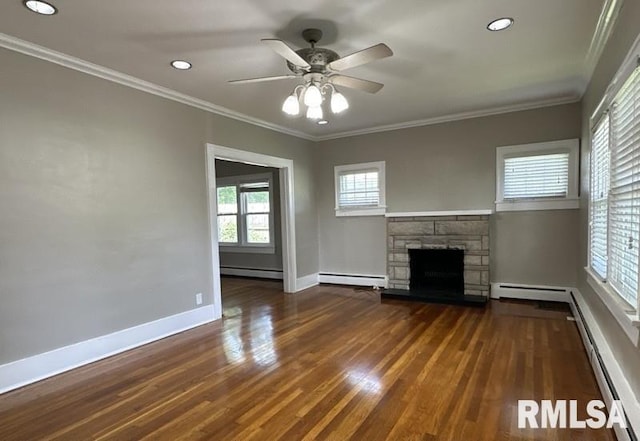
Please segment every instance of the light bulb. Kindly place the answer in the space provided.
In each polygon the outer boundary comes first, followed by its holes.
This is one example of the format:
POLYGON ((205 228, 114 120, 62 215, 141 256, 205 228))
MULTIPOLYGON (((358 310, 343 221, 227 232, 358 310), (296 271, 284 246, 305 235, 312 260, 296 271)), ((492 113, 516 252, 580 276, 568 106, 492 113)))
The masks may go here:
POLYGON ((309 107, 307 111, 306 116, 308 119, 314 120, 318 120, 323 118, 323 112, 321 107, 320 106, 316 106, 314 107, 309 107))
POLYGON ((286 98, 283 104, 282 109, 283 112, 289 115, 294 116, 298 115, 300 110, 299 102, 298 98, 295 93, 286 98))
POLYGON ((319 88, 313 84, 310 84, 307 88, 304 95, 304 104, 310 107, 319 107, 322 103, 322 96, 319 88))
POLYGON ((342 93, 337 92, 333 92, 331 99, 331 109, 333 113, 337 114, 349 108, 348 102, 342 93))

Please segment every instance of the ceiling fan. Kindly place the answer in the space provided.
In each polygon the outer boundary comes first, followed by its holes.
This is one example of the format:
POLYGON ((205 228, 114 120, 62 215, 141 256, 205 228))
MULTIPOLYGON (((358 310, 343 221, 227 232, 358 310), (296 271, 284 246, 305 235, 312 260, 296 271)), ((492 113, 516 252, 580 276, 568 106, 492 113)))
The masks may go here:
POLYGON ((334 86, 341 86, 370 93, 375 93, 382 89, 383 84, 368 80, 342 75, 342 71, 394 55, 391 49, 383 43, 364 49, 341 58, 336 52, 326 48, 315 47, 322 37, 322 31, 318 29, 305 29, 301 34, 311 47, 295 50, 279 39, 262 39, 261 41, 286 60, 291 74, 228 81, 232 84, 242 84, 263 82, 286 79, 304 79, 304 84, 297 85, 291 96, 286 99, 283 105, 283 111, 290 115, 298 115, 300 100, 308 107, 307 118, 315 120, 322 120, 322 109, 323 95, 327 95, 327 90, 331 90, 331 108, 334 113, 339 113, 349 107, 345 97, 336 90, 334 86))

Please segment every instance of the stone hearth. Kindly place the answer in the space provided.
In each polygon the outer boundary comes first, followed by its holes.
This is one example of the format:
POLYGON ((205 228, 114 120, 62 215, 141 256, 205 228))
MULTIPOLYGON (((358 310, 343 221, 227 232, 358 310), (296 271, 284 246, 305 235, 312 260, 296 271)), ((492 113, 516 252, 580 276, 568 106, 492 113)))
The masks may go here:
POLYGON ((468 295, 488 297, 490 288, 489 269, 490 250, 489 231, 489 215, 453 215, 449 216, 391 217, 387 219, 387 232, 388 248, 387 269, 390 289, 399 290, 409 290, 410 271, 409 266, 409 254, 407 250, 412 248, 427 249, 464 249, 464 294, 468 295))

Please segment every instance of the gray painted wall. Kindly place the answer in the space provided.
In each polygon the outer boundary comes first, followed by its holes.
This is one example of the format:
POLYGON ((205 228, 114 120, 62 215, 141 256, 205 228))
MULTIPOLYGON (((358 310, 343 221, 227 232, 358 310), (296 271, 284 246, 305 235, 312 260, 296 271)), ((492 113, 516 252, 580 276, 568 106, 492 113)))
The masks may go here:
POLYGON ((281 206, 280 201, 279 169, 264 167, 241 163, 219 160, 215 160, 216 174, 217 178, 236 176, 240 176, 266 173, 270 173, 272 177, 272 201, 274 224, 274 236, 275 254, 248 253, 220 252, 220 265, 229 267, 274 270, 282 271, 283 267, 282 262, 281 206))
POLYGON ((209 113, 0 48, 0 364, 192 309, 196 292, 204 292, 205 304, 212 303, 211 281, 212 275, 208 228, 205 142, 293 159, 294 167, 298 277, 318 271, 317 224, 313 188, 313 159, 310 142, 209 113))
MULTIPOLYGON (((386 275, 386 227, 384 217, 336 217, 334 210, 334 165, 386 160, 386 193, 388 212, 484 209, 494 209, 496 147, 580 137, 580 104, 572 104, 527 111, 326 141, 319 144, 316 153, 318 215, 321 272, 386 275)), ((536 211, 521 213, 502 213, 492 216, 492 248, 491 277, 493 281, 566 286, 575 286, 577 230, 573 227, 577 220, 577 210, 563 210, 558 212, 536 211), (521 233, 516 248, 508 246, 517 233, 521 233)))
POLYGON ((577 229, 579 214, 578 210, 544 210, 546 211, 516 212, 500 212, 492 215, 491 225, 492 251, 491 277, 493 281, 525 284, 575 287, 578 239, 577 229))
POLYGON ((597 295, 586 282, 586 276, 583 268, 587 266, 588 252, 588 218, 590 141, 589 119, 603 96, 605 91, 624 59, 638 35, 640 28, 640 2, 634 1, 625 1, 623 5, 614 31, 597 65, 582 103, 583 139, 581 172, 582 176, 582 186, 581 209, 579 215, 579 247, 577 271, 579 275, 578 280, 578 287, 591 308, 608 342, 615 357, 622 368, 626 372, 626 376, 637 397, 640 398, 640 349, 634 346, 624 333, 606 307, 597 295))

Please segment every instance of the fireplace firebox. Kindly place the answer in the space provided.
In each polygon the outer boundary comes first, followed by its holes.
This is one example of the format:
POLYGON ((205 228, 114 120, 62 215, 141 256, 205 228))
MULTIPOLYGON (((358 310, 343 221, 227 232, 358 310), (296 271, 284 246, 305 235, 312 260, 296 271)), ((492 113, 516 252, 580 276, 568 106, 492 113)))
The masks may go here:
POLYGON ((418 295, 456 297, 460 298, 464 296, 464 250, 460 249, 409 249, 410 291, 418 295))

